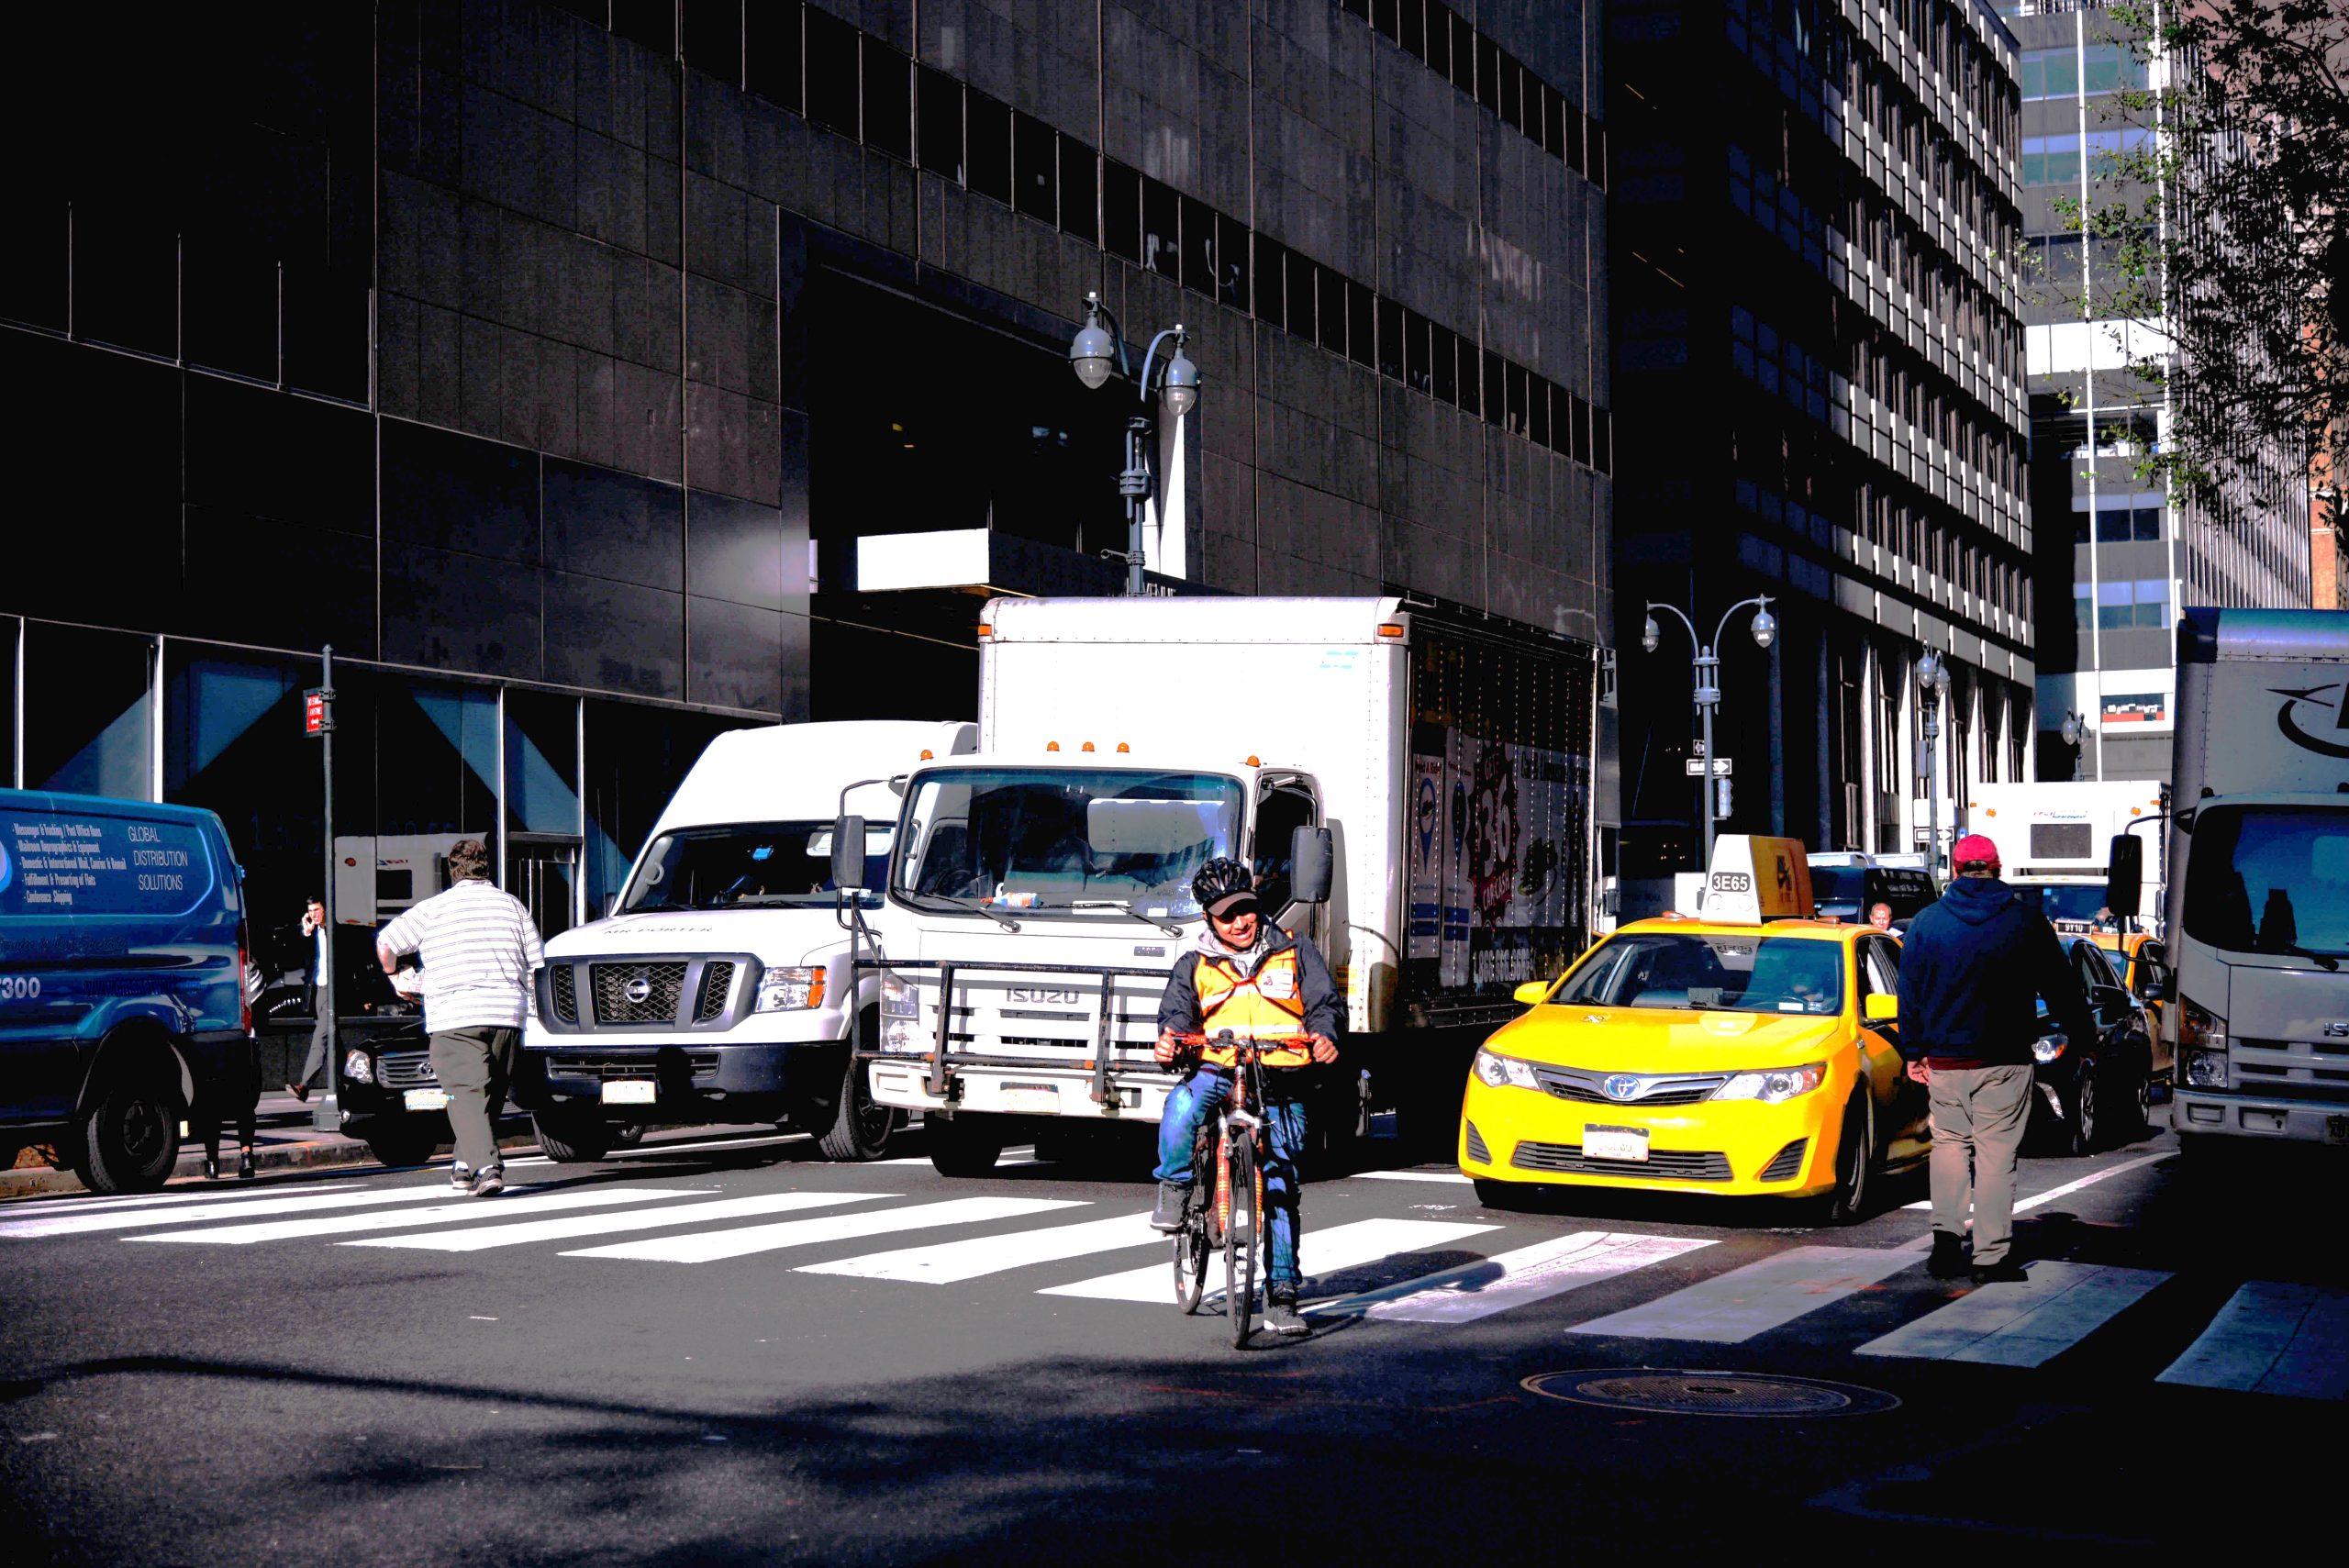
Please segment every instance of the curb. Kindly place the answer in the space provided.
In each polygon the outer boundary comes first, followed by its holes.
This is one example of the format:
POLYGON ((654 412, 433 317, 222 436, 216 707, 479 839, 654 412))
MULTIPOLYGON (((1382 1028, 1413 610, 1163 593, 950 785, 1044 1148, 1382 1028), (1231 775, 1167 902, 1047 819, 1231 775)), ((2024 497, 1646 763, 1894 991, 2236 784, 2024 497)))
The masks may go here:
MULTIPOLYGON (((257 1176, 274 1173, 381 1164, 362 1141, 339 1138, 334 1140, 256 1148, 254 1157, 257 1176)), ((89 1192, 71 1170, 21 1168, 0 1173, 0 1201, 32 1196, 89 1192)), ((201 1146, 184 1151, 164 1191, 186 1183, 203 1184, 201 1146)), ((496 1142, 502 1151, 537 1148, 534 1133, 503 1135, 496 1142)), ((226 1172, 233 1157, 232 1143, 223 1145, 223 1165, 226 1172)), ((217 1184, 232 1188, 241 1184, 233 1175, 225 1174, 217 1184)))

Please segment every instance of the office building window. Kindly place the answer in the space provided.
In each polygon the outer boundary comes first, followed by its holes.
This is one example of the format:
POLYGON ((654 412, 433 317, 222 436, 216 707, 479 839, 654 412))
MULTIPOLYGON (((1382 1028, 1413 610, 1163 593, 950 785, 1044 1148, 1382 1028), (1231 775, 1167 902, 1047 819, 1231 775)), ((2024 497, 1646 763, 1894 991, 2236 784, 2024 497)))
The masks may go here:
POLYGON ((686 0, 683 7, 683 55, 686 64, 734 86, 742 82, 743 34, 743 0, 686 0))
POLYGON ((2160 629, 2168 624, 2169 583, 2165 579, 2101 582, 2095 586, 2099 628, 2108 630, 2139 628, 2160 629))
POLYGON ((1060 225, 1063 231, 1088 242, 1098 243, 1097 159, 1092 150, 1074 139, 1064 135, 1058 138, 1060 183, 1060 225))
POLYGON ((912 62, 907 56, 869 39, 863 39, 863 127, 865 144, 901 161, 909 161, 913 159, 912 62))
POLYGON ((1346 286, 1346 305, 1348 326, 1348 350, 1353 361, 1366 366, 1375 366, 1375 295, 1368 287, 1359 283, 1349 281, 1346 286))
POLYGON ((1317 265, 1319 342, 1324 348, 1342 356, 1346 351, 1347 306, 1345 295, 1346 281, 1334 268, 1317 265))
POLYGON ((807 8, 805 14, 805 47, 807 61, 807 98, 808 117, 852 138, 859 134, 860 35, 852 26, 818 9, 807 8))
POLYGON ((1110 252, 1132 262, 1141 261, 1141 176, 1136 172, 1114 161, 1103 161, 1102 214, 1104 229, 1103 243, 1110 252))
POLYGON ((1285 256, 1286 328, 1289 332, 1311 341, 1316 336, 1315 287, 1315 265, 1292 250, 1285 256))
POLYGON ((919 68, 918 102, 920 167, 959 184, 965 181, 963 85, 956 80, 927 66, 919 68))
POLYGON ((1255 301, 1255 314, 1258 319, 1275 328, 1286 328, 1287 319, 1285 265, 1286 247, 1258 232, 1253 238, 1255 301))
MULTIPOLYGON (((1008 106, 974 90, 964 90, 966 140, 965 152, 968 189, 1008 206, 1012 202, 1011 112, 1008 106)), ((811 75, 814 58, 811 47, 811 75)))
POLYGON ((746 8, 746 85, 751 92, 796 113, 803 108, 802 34, 802 7, 798 3, 769 4, 763 0, 746 8))
POLYGON ((1252 281, 1250 273, 1250 239, 1245 226, 1230 217, 1217 216, 1218 298, 1223 305, 1245 314, 1252 306, 1252 281))
POLYGON ((664 60, 674 58, 677 50, 675 0, 612 0, 610 28, 613 32, 646 46, 664 60))
POLYGON ((1186 287, 1212 296, 1217 291, 1217 230, 1215 211, 1204 203, 1186 195, 1181 202, 1182 239, 1182 282, 1186 287))
POLYGON ((152 639, 144 637, 32 622, 27 626, 24 653, 23 772, 26 787, 136 800, 152 799, 152 639))
POLYGON ((1179 250, 1181 199, 1178 194, 1162 183, 1144 175, 1141 190, 1142 236, 1142 265, 1177 283, 1181 281, 1180 253, 1179 250))
POLYGON ((1017 211, 1050 223, 1058 221, 1057 137, 1050 128, 1023 111, 1012 112, 1013 172, 1017 211))

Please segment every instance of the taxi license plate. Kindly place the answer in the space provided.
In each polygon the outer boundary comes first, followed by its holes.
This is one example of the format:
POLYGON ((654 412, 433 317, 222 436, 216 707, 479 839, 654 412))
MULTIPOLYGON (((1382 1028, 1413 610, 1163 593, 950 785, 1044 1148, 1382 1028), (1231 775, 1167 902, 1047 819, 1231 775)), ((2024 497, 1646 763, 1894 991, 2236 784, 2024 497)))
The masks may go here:
POLYGON ((1649 1157, 1649 1132, 1646 1129, 1596 1126, 1586 1126, 1584 1145, 1585 1159, 1593 1160, 1646 1162, 1649 1157))
POLYGON ((649 1080, 617 1080, 604 1083, 601 1087, 601 1102, 607 1105, 651 1105, 656 1100, 656 1084, 649 1080))
POLYGON ((444 1111, 448 1105, 448 1095, 445 1090, 435 1088, 420 1088, 405 1091, 404 1105, 406 1110, 413 1112, 444 1111))
POLYGON ((1057 1111, 1059 1090, 1056 1084, 1046 1083, 1019 1083, 1007 1082, 1000 1085, 997 1097, 1000 1105, 1007 1109, 1057 1111))

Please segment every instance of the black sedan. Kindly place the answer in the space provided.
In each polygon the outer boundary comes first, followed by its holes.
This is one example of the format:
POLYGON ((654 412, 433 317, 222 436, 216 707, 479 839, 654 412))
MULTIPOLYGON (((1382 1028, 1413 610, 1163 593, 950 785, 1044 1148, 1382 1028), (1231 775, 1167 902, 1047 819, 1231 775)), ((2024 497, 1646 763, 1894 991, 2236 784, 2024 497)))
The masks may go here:
POLYGON ((2060 938, 2098 1026, 2095 1040, 2065 1040, 2042 1007, 2043 1037, 2036 1046, 2034 1129, 2073 1155, 2085 1155, 2107 1144, 2133 1139, 2147 1124, 2151 1093, 2151 1033, 2141 1004, 2121 982, 2107 953, 2088 936, 2060 938))

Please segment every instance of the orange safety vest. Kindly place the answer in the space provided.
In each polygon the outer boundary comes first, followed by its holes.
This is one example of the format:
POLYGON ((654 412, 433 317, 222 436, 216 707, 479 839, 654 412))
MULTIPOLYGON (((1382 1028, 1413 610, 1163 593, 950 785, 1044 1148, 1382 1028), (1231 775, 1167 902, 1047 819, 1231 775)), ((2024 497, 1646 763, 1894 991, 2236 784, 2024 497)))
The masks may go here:
MULTIPOLYGON (((1218 1030, 1228 1029, 1241 1039, 1302 1036, 1306 1011, 1297 948, 1292 946, 1268 956, 1252 977, 1243 978, 1230 960, 1199 954, 1193 973, 1203 1034, 1211 1040, 1218 1030)), ((1310 1063, 1310 1049, 1300 1044, 1265 1051, 1261 1060, 1267 1067, 1297 1067, 1310 1063)), ((1207 1063, 1228 1067, 1234 1063, 1234 1051, 1210 1043, 1202 1053, 1207 1063)))

